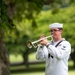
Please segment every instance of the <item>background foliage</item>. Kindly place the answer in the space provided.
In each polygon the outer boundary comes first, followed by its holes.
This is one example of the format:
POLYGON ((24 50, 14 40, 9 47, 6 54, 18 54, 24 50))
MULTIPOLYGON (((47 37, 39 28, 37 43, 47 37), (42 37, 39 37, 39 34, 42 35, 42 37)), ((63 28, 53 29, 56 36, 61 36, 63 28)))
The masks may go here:
POLYGON ((52 11, 54 9, 49 10, 45 10, 41 11, 41 13, 37 15, 37 18, 36 16, 35 21, 37 25, 37 27, 33 28, 31 26, 31 21, 27 19, 24 19, 20 22, 19 23, 14 20, 14 24, 16 25, 17 31, 15 34, 15 31, 10 32, 10 31, 7 32, 5 37, 5 41, 8 42, 9 42, 9 44, 11 45, 7 45, 9 52, 10 50, 12 54, 14 50, 14 54, 17 50, 17 54, 18 52, 20 53, 25 50, 25 47, 24 47, 26 43, 26 41, 31 40, 33 41, 39 38, 41 34, 45 34, 45 36, 46 36, 50 35, 49 28, 49 24, 56 22, 63 23, 64 25, 64 30, 63 37, 65 37, 72 45, 73 47, 75 44, 74 40, 75 36, 74 31, 75 27, 74 23, 75 24, 74 20, 75 22, 75 13, 74 8, 75 10, 75 6, 74 4, 70 6, 65 8, 60 8, 58 13, 53 14, 52 11), (13 45, 10 44, 11 42, 13 45), (16 33, 18 35, 15 35, 16 33), (28 34, 29 38, 27 36, 28 34))

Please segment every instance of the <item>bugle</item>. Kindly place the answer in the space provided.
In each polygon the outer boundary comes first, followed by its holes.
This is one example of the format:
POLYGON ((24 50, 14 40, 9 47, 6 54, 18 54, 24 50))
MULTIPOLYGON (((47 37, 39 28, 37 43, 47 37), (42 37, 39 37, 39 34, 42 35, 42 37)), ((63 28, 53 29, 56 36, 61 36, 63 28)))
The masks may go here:
MULTIPOLYGON (((36 44, 42 40, 44 38, 38 40, 37 40, 33 42, 29 41, 31 40, 27 41, 27 47, 29 48, 33 48, 31 47, 36 48, 37 48, 37 45, 36 44)), ((48 37, 43 37, 46 38, 50 38, 51 37, 52 39, 52 36, 46 36, 48 37)))

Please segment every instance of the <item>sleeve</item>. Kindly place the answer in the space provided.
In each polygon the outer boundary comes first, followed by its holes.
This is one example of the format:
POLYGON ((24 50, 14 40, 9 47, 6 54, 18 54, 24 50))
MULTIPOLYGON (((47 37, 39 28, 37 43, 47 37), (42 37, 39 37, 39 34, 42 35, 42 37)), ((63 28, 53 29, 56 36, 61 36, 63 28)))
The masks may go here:
POLYGON ((70 55, 71 51, 71 44, 69 42, 65 41, 63 41, 58 47, 52 46, 54 45, 49 45, 48 48, 48 52, 53 56, 58 59, 62 59, 65 58, 65 57, 70 55))
POLYGON ((39 60, 46 60, 44 59, 48 58, 48 51, 46 47, 47 46, 41 46, 43 47, 38 46, 36 53, 36 59, 39 60))

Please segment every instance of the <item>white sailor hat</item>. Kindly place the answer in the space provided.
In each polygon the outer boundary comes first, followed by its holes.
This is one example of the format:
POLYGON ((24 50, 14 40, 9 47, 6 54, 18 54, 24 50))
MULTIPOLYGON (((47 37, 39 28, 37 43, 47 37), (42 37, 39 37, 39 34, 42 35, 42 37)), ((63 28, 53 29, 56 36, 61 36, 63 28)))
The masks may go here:
POLYGON ((50 28, 63 28, 63 24, 57 23, 52 23, 54 24, 50 24, 49 27, 50 28))

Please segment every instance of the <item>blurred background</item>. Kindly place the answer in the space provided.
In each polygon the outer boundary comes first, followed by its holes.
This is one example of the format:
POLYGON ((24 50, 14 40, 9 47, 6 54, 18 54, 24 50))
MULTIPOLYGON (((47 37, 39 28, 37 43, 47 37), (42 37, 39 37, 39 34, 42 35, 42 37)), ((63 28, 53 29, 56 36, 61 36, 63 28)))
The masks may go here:
POLYGON ((38 40, 41 34, 45 34, 45 36, 49 36, 50 35, 49 28, 49 24, 56 22, 63 23, 64 25, 64 30, 63 37, 71 43, 72 49, 71 55, 70 57, 68 67, 69 65, 69 75, 75 75, 75 32, 74 34, 75 30, 75 0, 0 0, 0 75, 45 75, 45 63, 44 61, 40 61, 36 60, 35 56, 36 52, 36 49, 34 48, 29 49, 27 46, 27 41, 29 40, 33 41, 38 40))

